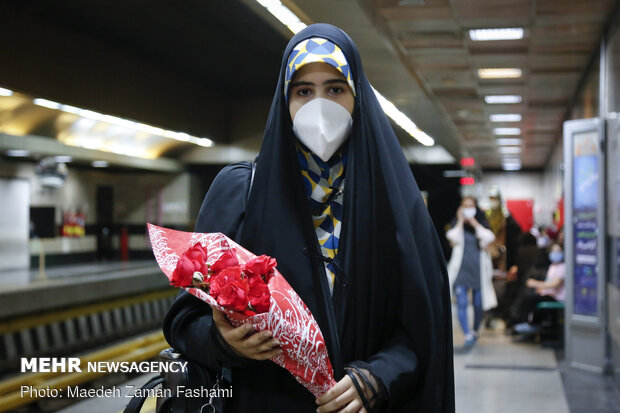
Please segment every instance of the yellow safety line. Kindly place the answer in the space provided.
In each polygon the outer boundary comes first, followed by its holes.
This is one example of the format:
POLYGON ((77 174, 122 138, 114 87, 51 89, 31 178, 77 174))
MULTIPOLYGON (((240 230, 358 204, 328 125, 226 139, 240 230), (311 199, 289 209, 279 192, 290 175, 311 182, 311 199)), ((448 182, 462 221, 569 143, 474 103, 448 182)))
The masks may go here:
MULTIPOLYGON (((34 401, 39 398, 36 394, 36 389, 57 389, 63 391, 69 386, 75 386, 92 380, 97 377, 109 374, 105 372, 90 372, 83 369, 83 372, 67 373, 35 373, 25 374, 0 382, 0 412, 4 412, 34 401), (31 397, 29 393, 22 397, 20 393, 22 385, 32 386, 35 390, 35 394, 31 397)), ((85 366, 89 362, 105 361, 112 362, 137 362, 152 359, 162 350, 169 346, 165 340, 162 333, 158 331, 132 340, 81 356, 81 366, 85 366)))
MULTIPOLYGON (((140 413, 155 413, 156 411, 156 407, 157 397, 148 397, 144 402, 140 410, 140 413)), ((122 410, 116 413, 124 413, 124 408, 123 410, 122 410)))
POLYGON ((80 306, 58 311, 54 311, 47 313, 0 321, 0 334, 4 334, 27 329, 56 322, 111 310, 148 301, 154 301, 163 298, 174 296, 179 293, 177 288, 151 292, 139 295, 106 301, 99 303, 80 306))

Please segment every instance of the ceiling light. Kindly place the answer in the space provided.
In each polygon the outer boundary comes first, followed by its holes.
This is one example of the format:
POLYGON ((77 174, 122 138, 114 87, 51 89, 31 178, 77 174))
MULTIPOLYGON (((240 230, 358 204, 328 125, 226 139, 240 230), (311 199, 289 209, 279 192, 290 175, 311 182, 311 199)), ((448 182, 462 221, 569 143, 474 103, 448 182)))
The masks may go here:
POLYGON ((68 163, 72 161, 72 156, 62 155, 60 156, 56 156, 53 158, 57 161, 55 162, 64 163, 68 163))
POLYGON ((503 164, 502 166, 503 170, 510 171, 522 170, 520 169, 522 168, 521 164, 503 164))
POLYGON ((205 147, 212 147, 214 144, 215 143, 211 140, 207 138, 197 138, 191 137, 194 138, 189 141, 197 145, 205 147))
POLYGON ((521 149, 520 147, 510 146, 503 146, 499 148, 498 149, 500 153, 521 153, 521 149))
POLYGON ((6 151, 6 155, 12 157, 26 157, 30 155, 30 154, 28 150, 19 150, 15 149, 17 150, 8 150, 6 151))
POLYGON ((509 146, 520 145, 522 141, 518 138, 501 138, 496 140, 497 145, 504 146, 509 146))
POLYGON ((518 122, 522 120, 522 115, 520 114, 491 114, 489 118, 490 118, 490 121, 495 122, 518 122))
POLYGON ((434 139, 423 131, 408 117, 404 113, 397 109, 395 105, 380 94, 374 87, 373 90, 382 108, 386 114, 388 116, 398 125, 415 139, 419 141, 422 145, 429 146, 434 146, 434 139))
POLYGON ((266 8, 271 14, 283 24, 289 28, 295 34, 300 31, 308 25, 302 22, 296 14, 292 12, 289 8, 282 4, 280 0, 256 0, 259 4, 266 8))
MULTIPOLYGON (((45 99, 38 98, 33 101, 37 105, 52 109, 59 110, 98 122, 104 122, 111 125, 120 126, 129 129, 132 133, 141 132, 148 133, 152 135, 164 137, 179 141, 192 143, 204 147, 211 147, 215 145, 211 139, 195 137, 183 132, 178 132, 166 130, 149 125, 110 115, 103 114, 93 111, 59 103, 45 99)), ((132 156, 140 156, 135 153, 124 149, 121 153, 115 150, 111 152, 126 154, 132 156)), ((95 146, 90 149, 95 149, 104 150, 95 146)), ((78 146, 87 147, 83 144, 78 146)))
POLYGON ((521 129, 519 128, 508 128, 510 127, 503 128, 499 127, 501 128, 494 128, 493 131, 495 135, 520 135, 521 133, 521 129))
POLYGON ((39 98, 33 100, 33 102, 37 105, 51 109, 59 109, 63 106, 61 104, 50 100, 39 98))
POLYGON ((520 78, 522 75, 522 70, 518 68, 483 68, 478 70, 478 74, 479 78, 484 79, 491 79, 514 78, 520 78))
POLYGON ((519 95, 489 95, 484 97, 486 104, 510 104, 519 103, 522 101, 522 97, 519 95))
POLYGON ((108 167, 109 163, 106 161, 102 160, 92 161, 92 166, 98 168, 103 168, 108 167))
POLYGON ((524 35, 524 31, 523 28, 498 28, 494 29, 475 29, 469 30, 469 34, 472 41, 484 41, 505 40, 509 40, 522 39, 524 35))
POLYGON ((11 96, 13 93, 13 91, 5 88, 1 88, 0 86, 0 96, 11 96))

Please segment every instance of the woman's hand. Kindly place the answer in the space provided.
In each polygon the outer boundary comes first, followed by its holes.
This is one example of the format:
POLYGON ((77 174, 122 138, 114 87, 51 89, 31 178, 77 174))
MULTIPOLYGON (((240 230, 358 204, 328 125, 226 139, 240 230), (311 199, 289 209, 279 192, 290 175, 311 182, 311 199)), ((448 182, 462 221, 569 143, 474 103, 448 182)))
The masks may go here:
POLYGON ((458 223, 462 224, 463 223, 465 219, 463 213, 463 208, 461 207, 460 206, 457 210, 456 215, 457 219, 457 223, 458 223))
POLYGON ((279 347, 280 343, 276 339, 272 338, 272 334, 269 330, 255 333, 250 323, 245 324, 235 328, 230 324, 223 312, 213 309, 213 320, 222 338, 235 352, 244 357, 257 360, 267 360, 281 353, 282 349, 279 347))
POLYGON ((537 280, 531 278, 526 281, 527 288, 528 287, 538 289, 536 288, 540 288, 541 282, 537 280))
POLYGON ((476 227, 480 224, 479 223, 475 218, 476 217, 473 217, 465 219, 465 223, 466 222, 474 228, 478 228, 476 227))
MULTIPOLYGON (((361 398, 351 378, 346 374, 336 385, 322 396, 315 401, 319 406, 317 413, 337 412, 346 413, 367 413, 366 409, 363 405, 361 398)), ((352 372, 355 374, 367 400, 371 401, 373 395, 372 391, 358 375, 356 372, 352 372)), ((375 379, 369 373, 365 375, 376 388, 377 385, 375 379)), ((363 373, 367 373, 365 369, 360 369, 363 373)))

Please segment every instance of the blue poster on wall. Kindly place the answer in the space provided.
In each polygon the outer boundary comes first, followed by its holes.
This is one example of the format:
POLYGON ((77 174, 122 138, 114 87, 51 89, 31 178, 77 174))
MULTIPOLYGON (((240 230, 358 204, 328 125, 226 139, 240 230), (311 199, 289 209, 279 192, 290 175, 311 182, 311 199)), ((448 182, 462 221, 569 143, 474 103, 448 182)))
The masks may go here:
POLYGON ((574 314, 597 316, 597 285, 598 223, 597 216, 599 193, 599 159, 597 154, 598 142, 598 134, 590 132, 574 135, 573 201, 574 227, 574 314))

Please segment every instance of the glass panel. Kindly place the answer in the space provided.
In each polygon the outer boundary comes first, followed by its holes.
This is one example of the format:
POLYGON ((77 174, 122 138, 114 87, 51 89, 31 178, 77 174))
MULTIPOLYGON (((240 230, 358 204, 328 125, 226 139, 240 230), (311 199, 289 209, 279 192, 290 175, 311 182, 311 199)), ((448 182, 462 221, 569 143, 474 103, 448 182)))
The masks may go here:
POLYGON ((597 215, 598 211, 599 181, 598 133, 594 131, 578 133, 574 135, 573 155, 574 157, 573 176, 574 251, 574 314, 597 316, 597 280, 598 224, 597 215))

